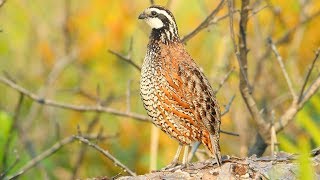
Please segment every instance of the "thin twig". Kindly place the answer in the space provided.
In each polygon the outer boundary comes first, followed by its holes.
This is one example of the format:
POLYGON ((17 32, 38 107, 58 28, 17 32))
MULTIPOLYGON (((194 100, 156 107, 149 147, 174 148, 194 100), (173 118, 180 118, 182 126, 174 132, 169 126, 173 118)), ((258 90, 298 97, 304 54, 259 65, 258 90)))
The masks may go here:
POLYGON ((291 105, 285 113, 281 116, 279 120, 275 126, 276 131, 279 132, 291 122, 295 116, 308 100, 319 90, 320 86, 320 74, 319 74, 314 82, 312 82, 312 83, 306 92, 304 93, 300 102, 292 103, 291 105))
POLYGON ((295 26, 287 31, 276 41, 275 42, 276 45, 286 43, 284 42, 288 42, 290 36, 294 33, 301 27, 314 19, 318 16, 320 15, 320 10, 318 11, 304 19, 304 20, 300 22, 295 26))
POLYGON ((311 84, 307 91, 302 95, 303 97, 299 104, 299 107, 303 107, 301 106, 308 101, 319 89, 320 85, 320 72, 317 76, 317 77, 311 84))
MULTIPOLYGON (((218 17, 217 18, 212 20, 209 24, 208 27, 214 24, 216 24, 221 21, 229 17, 229 12, 228 14, 218 17)), ((233 14, 241 12, 238 10, 233 10, 232 13, 233 14)))
POLYGON ((198 27, 197 27, 191 32, 184 36, 181 40, 181 42, 185 43, 189 40, 194 36, 200 32, 200 31, 209 26, 211 21, 213 20, 216 15, 222 8, 224 4, 224 0, 221 0, 217 7, 206 17, 204 21, 199 24, 198 27))
POLYGON ((320 48, 318 48, 315 53, 315 56, 313 60, 311 65, 308 70, 304 83, 301 89, 299 97, 298 102, 302 102, 301 101, 303 97, 303 94, 308 81, 309 81, 310 76, 313 69, 315 65, 315 63, 317 60, 320 54, 320 48))
MULTIPOLYGON (((38 94, 41 96, 52 96, 52 93, 55 89, 53 85, 61 74, 65 68, 73 62, 74 62, 78 54, 78 53, 77 49, 73 51, 69 53, 71 54, 66 55, 61 58, 57 58, 53 68, 52 69, 49 73, 46 80, 45 85, 38 90, 38 94)), ((26 117, 21 128, 19 128, 19 133, 20 139, 25 147, 26 151, 27 149, 28 155, 32 158, 34 158, 35 154, 36 154, 33 142, 29 137, 29 134, 27 133, 32 126, 32 122, 38 114, 41 107, 36 104, 37 103, 32 103, 32 105, 27 116, 26 117)), ((46 177, 48 174, 43 166, 44 165, 39 164, 38 166, 40 170, 44 175, 46 177)), ((55 124, 57 128, 56 129, 57 135, 55 136, 59 137, 59 126, 57 122, 55 124)))
POLYGON ((130 64, 138 70, 141 71, 141 67, 137 64, 127 55, 126 56, 124 55, 109 49, 108 52, 116 56, 122 60, 124 60, 124 61, 129 63, 130 64))
POLYGON ((229 78, 230 76, 234 71, 234 67, 232 67, 232 69, 228 71, 226 75, 224 77, 219 84, 218 88, 215 90, 215 94, 217 94, 221 88, 229 78))
POLYGON ((123 112, 112 108, 104 107, 99 105, 95 106, 75 105, 71 104, 61 103, 50 99, 42 98, 22 87, 18 85, 12 81, 6 78, 0 76, 0 82, 14 89, 30 98, 40 104, 46 105, 59 108, 68 109, 76 111, 84 112, 87 111, 102 112, 109 113, 111 114, 120 116, 133 118, 144 122, 149 122, 151 119, 147 116, 142 115, 140 114, 129 112, 123 112))
POLYGON ((229 112, 231 106, 234 99, 235 99, 235 95, 233 95, 227 105, 225 105, 225 109, 221 114, 221 116, 223 116, 229 112))
POLYGON ((135 173, 129 169, 129 168, 124 165, 117 159, 113 156, 107 151, 103 149, 99 146, 98 145, 91 142, 87 139, 81 136, 74 136, 72 137, 92 147, 97 150, 97 151, 101 153, 114 162, 115 165, 121 167, 124 171, 129 173, 130 175, 135 176, 136 176, 136 173, 135 173))
MULTIPOLYGON (((73 50, 70 54, 66 55, 61 58, 57 58, 54 65, 52 69, 49 73, 45 82, 44 86, 40 88, 36 93, 40 96, 52 96, 55 89, 53 84, 54 84, 65 69, 76 60, 77 55, 78 57, 78 52, 77 50, 73 50)), ((33 124, 32 122, 38 114, 39 112, 40 107, 36 104, 32 104, 32 105, 27 116, 24 121, 25 123, 25 129, 28 130, 33 124)))
MULTIPOLYGON (((7 177, 5 178, 10 180, 12 179, 16 179, 17 178, 28 171, 29 170, 37 165, 38 163, 52 155, 64 146, 73 142, 77 139, 75 136, 71 136, 69 137, 62 139, 64 140, 59 141, 56 143, 51 147, 45 151, 40 154, 29 161, 23 166, 15 173, 14 174, 7 177)), ((89 135, 85 137, 88 139, 92 139, 96 138, 96 135, 89 135)))
MULTIPOLYGON (((234 30, 233 25, 233 14, 229 13, 230 18, 230 27, 231 37, 233 44, 236 57, 239 64, 240 72, 240 89, 242 96, 251 115, 260 133, 262 133, 264 138, 269 134, 268 127, 265 121, 261 115, 256 102, 251 93, 252 92, 247 76, 247 67, 248 69, 247 60, 247 55, 248 51, 246 41, 246 33, 248 17, 249 7, 249 0, 242 0, 241 7, 240 15, 239 32, 240 36, 239 37, 239 49, 236 43, 234 30)), ((228 0, 228 4, 229 12, 232 12, 233 10, 233 0, 228 0)))
POLYGON ((101 112, 108 113, 119 116, 131 118, 144 122, 150 122, 152 121, 150 117, 136 113, 130 112, 123 112, 115 109, 102 106, 99 105, 97 106, 76 105, 63 103, 59 102, 49 99, 42 98, 22 87, 18 85, 14 82, 4 77, 0 77, 0 83, 2 83, 12 88, 30 98, 40 104, 65 109, 82 112, 91 112, 89 111, 96 112, 101 112))
POLYGON ((259 8, 255 10, 252 10, 252 13, 247 17, 250 18, 258 13, 266 8, 270 7, 268 6, 270 5, 266 5, 264 6, 259 8))
MULTIPOLYGON (((237 58, 238 64, 239 62, 240 74, 241 72, 240 78, 242 78, 244 80, 249 92, 250 95, 251 93, 251 89, 248 78, 247 77, 247 66, 246 62, 244 65, 243 62, 241 60, 239 49, 236 42, 235 38, 235 34, 233 24, 233 13, 229 13, 234 11, 233 2, 232 0, 228 0, 229 17, 230 21, 229 20, 230 31, 232 42, 234 47, 234 51, 237 58)), ((247 52, 247 48, 245 51, 245 55, 247 52)), ((239 33, 242 35, 243 35, 243 33, 239 33)), ((242 11, 240 11, 241 13, 242 15, 242 11)), ((241 41, 243 39, 242 37, 241 41)), ((239 38, 240 40, 240 37, 239 38)))
POLYGON ((241 136, 237 133, 229 132, 228 131, 220 130, 220 133, 222 133, 233 136, 241 136))
MULTIPOLYGON (((289 37, 300 28, 304 25, 315 19, 316 19, 316 17, 320 15, 320 10, 318 11, 304 19, 304 20, 300 22, 295 26, 287 31, 279 38, 274 42, 275 45, 279 45, 287 42, 291 39, 289 37)), ((271 51, 269 48, 267 48, 265 53, 259 58, 258 59, 258 64, 255 73, 254 79, 254 83, 255 85, 262 71, 260 70, 262 69, 264 60, 270 55, 271 51)))
MULTIPOLYGON (((224 110, 221 114, 221 116, 223 116, 228 113, 231 107, 233 100, 234 102, 235 96, 236 95, 233 95, 227 105, 225 105, 225 109, 224 110)), ((240 136, 239 134, 231 132, 225 131, 220 129, 220 133, 223 133, 229 135, 236 136, 240 136)))
MULTIPOLYGON (((84 156, 88 146, 84 145, 82 145, 82 146, 79 153, 78 152, 78 156, 77 156, 75 165, 72 171, 72 178, 70 179, 77 179, 77 175, 84 158, 84 156)), ((86 133, 89 134, 91 133, 94 127, 98 122, 100 117, 100 113, 96 113, 95 115, 89 124, 87 128, 86 133)))
POLYGON ((276 58, 279 64, 283 74, 285 78, 290 91, 294 101, 298 100, 297 99, 297 96, 294 90, 291 79, 290 79, 288 74, 286 70, 284 65, 283 60, 276 47, 274 43, 273 43, 271 38, 268 38, 268 42, 272 50, 276 56, 276 58))

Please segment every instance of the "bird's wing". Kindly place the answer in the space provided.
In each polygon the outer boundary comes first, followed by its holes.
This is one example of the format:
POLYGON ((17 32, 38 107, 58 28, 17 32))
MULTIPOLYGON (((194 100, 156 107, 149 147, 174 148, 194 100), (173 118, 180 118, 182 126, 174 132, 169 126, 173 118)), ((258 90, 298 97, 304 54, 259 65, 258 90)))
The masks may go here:
POLYGON ((165 80, 168 85, 164 90, 165 94, 169 99, 173 99, 176 106, 173 106, 178 109, 186 115, 193 117, 188 119, 188 123, 195 125, 198 129, 202 130, 205 128, 210 134, 218 136, 219 139, 220 121, 220 109, 216 99, 212 88, 209 82, 205 76, 200 70, 190 56, 181 45, 180 48, 173 48, 163 47, 167 49, 162 51, 161 56, 163 60, 163 65, 164 69, 162 70, 165 80), (175 58, 179 57, 179 59, 175 58))
POLYGON ((203 122, 203 124, 210 133, 214 135, 219 133, 220 127, 220 109, 216 99, 215 95, 211 86, 209 82, 205 76, 194 62, 182 62, 179 66, 179 71, 181 72, 181 76, 183 81, 183 89, 188 90, 192 97, 189 101, 195 106, 196 112, 196 116, 197 120, 203 122))

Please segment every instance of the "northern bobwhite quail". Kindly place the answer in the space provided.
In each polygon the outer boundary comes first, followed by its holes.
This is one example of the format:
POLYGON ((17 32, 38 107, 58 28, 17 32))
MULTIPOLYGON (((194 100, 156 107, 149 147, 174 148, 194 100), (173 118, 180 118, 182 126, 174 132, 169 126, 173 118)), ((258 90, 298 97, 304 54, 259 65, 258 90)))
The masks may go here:
MULTIPOLYGON (((171 137, 175 139, 179 142, 179 147, 172 163, 177 163, 181 150, 184 145, 187 147, 195 142, 201 142, 215 157, 219 166, 221 166, 221 159, 219 142, 220 118, 220 109, 210 83, 186 50, 178 35, 178 29, 173 14, 165 8, 160 6, 151 6, 139 15, 139 19, 143 19, 152 29, 145 58, 142 67, 140 85, 140 93, 145 108, 152 119, 154 124, 171 137)), ((186 147, 183 163, 186 163, 187 149, 186 147)))

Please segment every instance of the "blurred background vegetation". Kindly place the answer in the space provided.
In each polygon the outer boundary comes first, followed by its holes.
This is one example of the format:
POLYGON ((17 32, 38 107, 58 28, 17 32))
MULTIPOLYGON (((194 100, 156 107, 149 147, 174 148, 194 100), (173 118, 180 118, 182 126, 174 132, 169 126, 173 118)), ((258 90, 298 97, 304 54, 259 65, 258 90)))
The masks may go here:
MULTIPOLYGON (((142 64, 150 31, 149 27, 137 19, 138 15, 150 5, 150 1, 124 0, 79 0, 75 1, 67 0, 8 0, 0 7, 0 71, 15 80, 16 83, 40 96, 60 102, 79 105, 94 105, 98 103, 126 112, 129 101, 131 107, 130 111, 146 115, 139 96, 139 81, 140 73, 133 66, 111 54, 108 49, 127 55, 132 44, 131 57, 136 64, 142 64), (128 102, 128 89, 131 95, 128 102)), ((80 112, 40 105, 28 98, 24 98, 16 126, 13 125, 15 112, 19 99, 19 93, 0 83, 0 160, 7 158, 7 166, 13 163, 19 154, 19 161, 8 174, 14 173, 34 156, 41 153, 63 138, 77 134, 80 129, 83 134, 96 116, 100 120, 94 123, 92 133, 96 134, 102 131, 104 136, 117 136, 96 142, 130 168, 140 174, 148 172, 150 163, 150 147, 152 124, 129 118, 102 113, 98 115, 94 112, 80 112), (5 156, 5 145, 9 151, 5 156), (11 134, 13 138, 6 144, 11 134)), ((266 116, 273 114, 276 120, 290 104, 290 94, 279 66, 267 43, 267 38, 271 37, 274 42, 280 41, 277 45, 295 89, 300 90, 308 68, 315 56, 314 52, 320 45, 320 1, 316 0, 252 0, 247 38, 249 51, 248 58, 248 67, 249 78, 254 86, 254 94, 266 116)), ((246 158, 250 146, 254 140, 256 130, 239 91, 239 68, 235 57, 229 29, 229 19, 225 18, 217 23, 214 23, 187 42, 186 47, 199 66, 201 66, 215 90, 228 71, 235 68, 230 77, 216 95, 222 107, 228 103, 231 97, 235 94, 235 99, 228 113, 222 118, 222 129, 238 133, 240 137, 221 135, 222 153, 246 158)), ((113 162, 91 149, 87 150, 80 164, 78 160, 82 143, 74 143, 65 146, 57 152, 23 175, 22 179, 46 178, 55 179, 65 179, 76 177, 116 176, 121 171, 113 162)), ((277 135, 281 150, 294 153, 307 152, 320 145, 320 94, 316 93, 298 114, 293 122, 277 135)), ((155 1, 155 3, 168 7, 174 14, 182 37, 192 31, 217 5, 220 1, 202 0, 155 1)), ((171 162, 178 144, 161 131, 159 141, 157 168, 163 167, 171 162)), ((216 16, 221 18, 229 12, 226 5, 216 16)), ((319 63, 317 63, 311 76, 313 80, 319 73, 319 63)), ((235 13, 235 24, 238 24, 239 14, 235 13)), ((3 160, 0 164, 0 171, 4 170, 3 160)), ((240 7, 239 1, 235 1, 236 9, 240 7)), ((269 155, 271 150, 267 150, 264 154, 269 155)))

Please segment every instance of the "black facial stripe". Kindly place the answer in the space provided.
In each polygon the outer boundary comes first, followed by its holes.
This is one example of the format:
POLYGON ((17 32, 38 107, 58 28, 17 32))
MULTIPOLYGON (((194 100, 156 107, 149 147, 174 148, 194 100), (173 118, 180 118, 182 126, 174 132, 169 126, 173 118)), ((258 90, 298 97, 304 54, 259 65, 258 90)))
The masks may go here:
POLYGON ((166 27, 169 27, 170 22, 169 19, 168 20, 166 16, 162 14, 158 14, 158 18, 163 22, 163 25, 164 23, 166 27))
MULTIPOLYGON (((157 5, 153 5, 148 8, 156 8, 157 9, 166 11, 172 18, 173 16, 173 14, 165 8, 161 6, 157 5)), ((173 19, 174 19, 174 18, 173 17, 173 19)))

